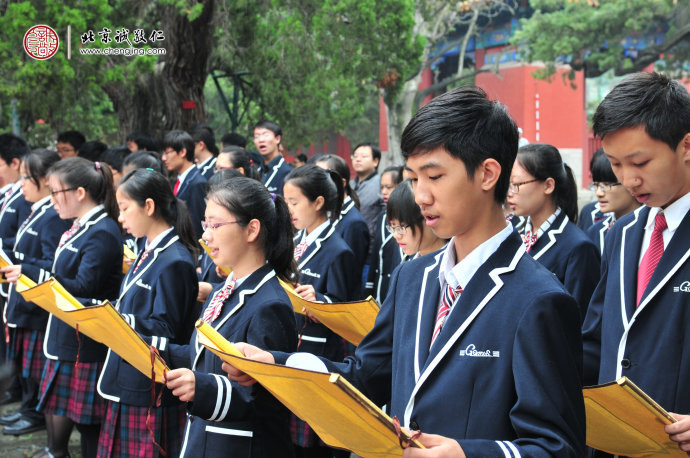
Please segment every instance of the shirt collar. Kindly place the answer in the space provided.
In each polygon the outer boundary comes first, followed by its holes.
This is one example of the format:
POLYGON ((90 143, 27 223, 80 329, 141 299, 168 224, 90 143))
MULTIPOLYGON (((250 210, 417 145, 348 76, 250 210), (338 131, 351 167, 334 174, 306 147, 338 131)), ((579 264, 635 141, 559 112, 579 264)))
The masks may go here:
POLYGON ((80 226, 82 226, 87 223, 92 216, 104 209, 104 205, 100 204, 93 208, 80 218, 79 223, 80 221, 80 226))
MULTIPOLYGON (((559 206, 554 213, 544 222, 541 225, 537 231, 537 238, 540 238, 550 227, 562 211, 559 206)), ((533 231, 530 217, 528 217, 524 227, 525 232, 533 231)))
POLYGON ((172 227, 167 230, 164 231, 156 237, 150 242, 147 240, 145 244, 145 250, 148 251, 154 249, 163 239, 169 233, 175 228, 172 227))
POLYGON ((43 206, 46 202, 50 200, 51 196, 49 195, 32 204, 31 207, 32 212, 37 210, 43 206))
MULTIPOLYGON (((688 193, 671 204, 663 210, 663 212, 666 218, 668 229, 670 233, 674 233, 690 209, 690 193, 688 193)), ((652 207, 649 213, 646 226, 645 227, 646 230, 653 230, 656 215, 662 210, 658 207, 652 207)))
POLYGON ((193 164, 191 167, 190 167, 184 172, 178 175, 177 179, 179 180, 181 186, 183 182, 188 175, 192 170, 196 168, 193 164))
POLYGON ((216 156, 212 156, 210 157, 201 163, 197 164, 197 168, 201 169, 205 167, 208 164, 215 159, 216 159, 216 156))
POLYGON ((325 222, 320 225, 309 234, 305 236, 306 230, 303 232, 302 241, 306 241, 307 245, 308 246, 312 244, 330 224, 330 220, 326 220, 325 222))
POLYGON ((16 183, 10 183, 0 188, 0 193, 4 194, 11 190, 12 188, 16 183))
POLYGON ((466 287, 476 272, 509 236, 513 232, 513 228, 511 224, 507 223, 505 228, 478 246, 462 260, 456 263, 456 256, 453 236, 442 255, 439 271, 439 280, 442 291, 446 284, 454 288, 460 286, 466 289, 466 287))

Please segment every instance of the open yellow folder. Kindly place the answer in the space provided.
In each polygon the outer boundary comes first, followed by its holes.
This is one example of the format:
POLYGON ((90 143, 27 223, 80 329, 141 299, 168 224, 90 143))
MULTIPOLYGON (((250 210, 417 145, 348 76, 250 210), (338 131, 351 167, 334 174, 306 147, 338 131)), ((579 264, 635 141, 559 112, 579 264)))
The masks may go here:
POLYGON ((365 301, 360 301, 337 303, 325 303, 308 301, 300 297, 289 283, 280 280, 281 284, 286 291, 293 306, 295 312, 304 314, 306 309, 323 324, 335 333, 355 345, 359 345, 362 339, 374 326, 375 320, 380 308, 374 299, 370 295, 365 301))
MULTIPOLYGON (((19 278, 17 282, 16 288, 17 292, 21 292, 33 287, 36 286, 36 283, 28 277, 22 274, 19 278)), ((4 251, 0 249, 0 268, 9 266, 14 265, 10 259, 4 251)), ((4 283, 7 281, 4 276, 5 275, 0 275, 0 283, 4 283)))
MULTIPOLYGON (((208 246, 207 243, 202 239, 197 240, 203 249, 209 256, 213 261, 213 257, 211 255, 211 251, 208 246)), ((229 276, 232 271, 232 268, 225 266, 218 266, 223 273, 227 276, 229 276)))
POLYGON ((587 436, 587 446, 613 454, 634 457, 673 456, 686 456, 664 431, 664 426, 677 421, 658 404, 626 377, 601 385, 585 388, 583 392, 586 410, 587 436))
MULTIPOLYGON (((274 396, 296 415, 308 423, 325 443, 331 446, 349 450, 364 458, 373 457, 389 458, 402 456, 402 452, 392 419, 388 416, 340 375, 333 373, 323 373, 248 360, 229 342, 202 320, 198 320, 196 325, 199 343, 228 363, 252 376, 274 396)), ((403 428, 402 435, 404 443, 410 442, 410 435, 403 428)), ((421 448, 425 448, 416 440, 411 445, 421 448)))
POLYGON ((129 271, 130 267, 130 265, 136 258, 136 254, 129 248, 125 245, 123 245, 123 261, 122 268, 123 274, 125 274, 129 271), (130 261, 130 263, 125 262, 126 260, 130 261))
MULTIPOLYGON (((21 293, 25 300, 33 302, 72 327, 78 327, 79 332, 105 345, 145 375, 150 378, 152 369, 151 356, 151 349, 137 332, 129 325, 118 311, 107 301, 100 305, 85 307, 70 294, 64 288, 57 280, 51 278, 45 282, 21 293)), ((160 356, 155 353, 154 358, 154 369, 157 382, 162 383, 164 374, 168 369, 160 356)))

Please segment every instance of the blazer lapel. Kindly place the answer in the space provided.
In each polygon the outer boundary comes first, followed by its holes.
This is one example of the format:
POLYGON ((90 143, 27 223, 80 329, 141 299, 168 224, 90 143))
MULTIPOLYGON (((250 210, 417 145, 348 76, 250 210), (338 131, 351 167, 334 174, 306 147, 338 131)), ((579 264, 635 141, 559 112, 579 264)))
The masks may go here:
POLYGON ((313 256, 318 252, 320 248, 322 243, 334 232, 335 228, 334 224, 329 224, 319 237, 311 244, 307 248, 301 258, 299 259, 298 268, 302 269, 313 256))
POLYGON ((561 235, 569 221, 565 213, 561 211, 561 213, 554 221, 549 228, 538 240, 535 245, 531 248, 530 253, 536 261, 550 249, 554 246, 557 240, 557 237, 561 235))
POLYGON ((423 278, 421 286, 418 307, 415 348, 415 362, 414 366, 415 374, 415 380, 419 379, 423 367, 424 367, 429 355, 429 349, 435 323, 435 319, 440 298, 439 275, 440 262, 442 257, 443 251, 435 255, 435 261, 424 269, 423 278))
POLYGON ((636 301, 636 293, 637 277, 640 249, 644 235, 647 218, 650 210, 649 207, 644 206, 635 211, 633 221, 627 224, 623 229, 621 237, 620 268, 621 277, 620 282, 621 312, 623 321, 626 327, 630 319, 636 311, 637 306, 636 301))

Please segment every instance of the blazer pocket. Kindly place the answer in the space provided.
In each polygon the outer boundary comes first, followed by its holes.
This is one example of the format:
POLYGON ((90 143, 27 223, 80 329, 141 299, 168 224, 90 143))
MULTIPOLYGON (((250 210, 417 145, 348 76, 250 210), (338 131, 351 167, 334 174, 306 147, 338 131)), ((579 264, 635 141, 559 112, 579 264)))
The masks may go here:
POLYGON ((205 439, 204 456, 212 457, 217 456, 246 457, 250 457, 252 447, 253 431, 227 428, 209 425, 205 426, 205 439))

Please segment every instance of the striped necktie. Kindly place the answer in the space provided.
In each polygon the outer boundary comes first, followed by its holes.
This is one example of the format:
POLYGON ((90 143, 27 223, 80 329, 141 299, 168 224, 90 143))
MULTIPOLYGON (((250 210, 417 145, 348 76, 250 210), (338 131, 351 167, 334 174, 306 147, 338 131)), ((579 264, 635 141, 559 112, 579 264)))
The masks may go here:
POLYGON ((213 298, 205 310, 203 316, 203 320, 210 324, 220 315, 223 305, 234 289, 236 283, 234 278, 226 284, 213 298))
POLYGON ((463 291, 461 286, 454 288, 447 284, 437 315, 434 330, 431 341, 430 348, 433 343, 440 332, 450 311, 456 300, 463 291))
POLYGON ((80 226, 80 224, 79 219, 75 219, 74 223, 73 224, 70 229, 63 233, 63 235, 62 235, 59 243, 59 247, 61 247, 66 244, 73 235, 79 230, 80 226))
POLYGON ((303 255, 306 250, 308 246, 307 242, 305 240, 296 245, 294 249, 294 259, 297 260, 303 255))
POLYGON ((133 274, 136 274, 137 271, 141 265, 142 265, 149 255, 151 250, 146 250, 142 255, 136 265, 133 271, 133 274))
POLYGON ((642 259, 638 269, 637 288, 637 302, 638 306, 651 278, 664 252, 663 231, 668 227, 664 213, 658 213, 655 218, 654 228, 651 237, 649 246, 642 259))

